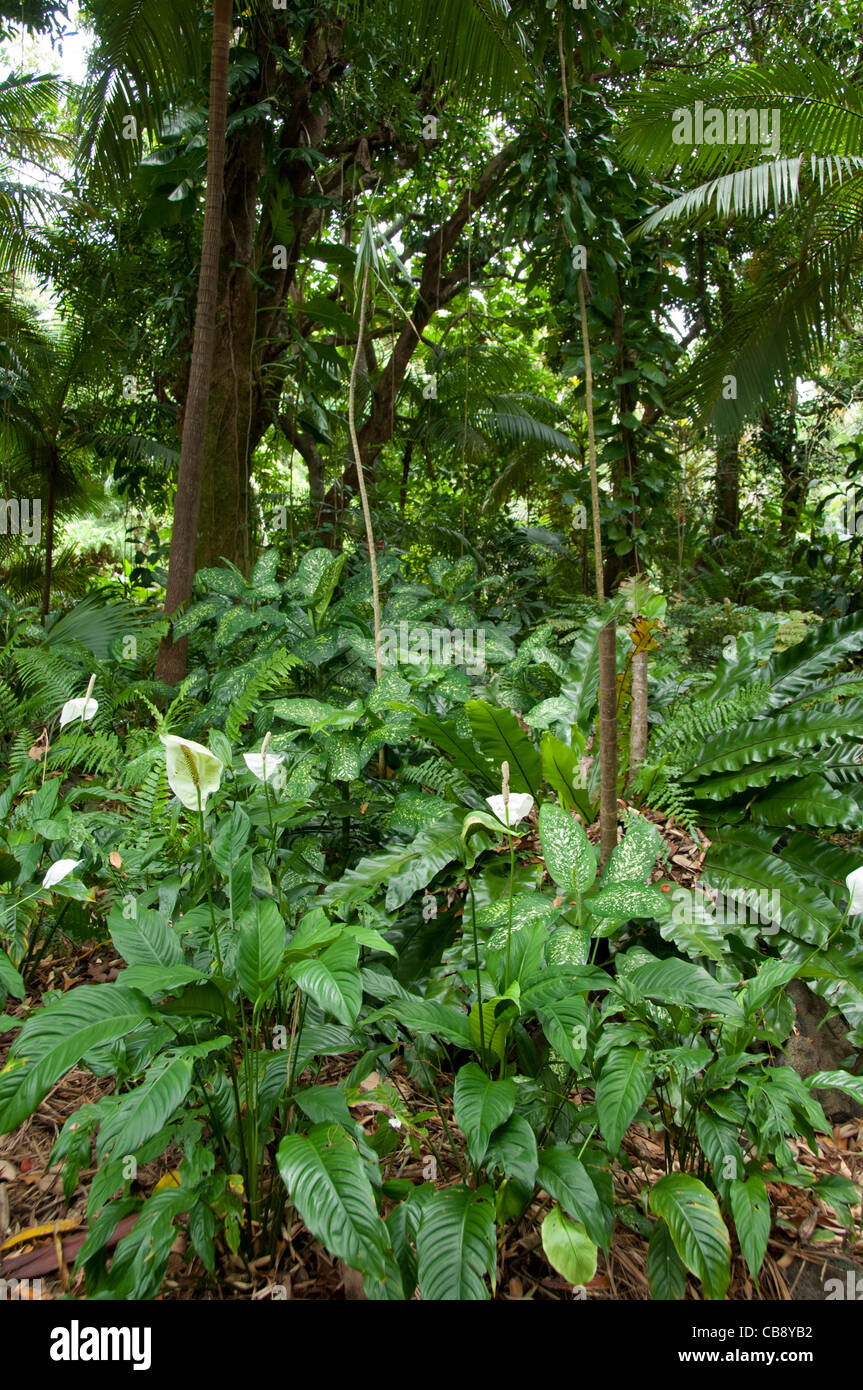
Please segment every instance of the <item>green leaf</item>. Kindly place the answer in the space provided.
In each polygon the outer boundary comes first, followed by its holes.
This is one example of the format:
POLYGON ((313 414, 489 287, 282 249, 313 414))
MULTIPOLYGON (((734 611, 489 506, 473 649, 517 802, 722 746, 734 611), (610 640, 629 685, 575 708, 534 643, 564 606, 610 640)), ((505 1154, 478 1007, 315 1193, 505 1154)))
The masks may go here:
POLYGON ((140 1085, 124 1095, 100 1127, 97 1143, 97 1155, 100 1161, 114 1149, 128 1155, 133 1154, 168 1123, 191 1089, 193 1074, 193 1058, 180 1055, 164 1065, 153 1065, 140 1085))
POLYGON ((634 1047, 613 1049, 604 1063, 601 1075, 596 1087, 595 1098, 600 1129, 612 1154, 618 1151, 624 1134, 647 1096, 653 1077, 653 1072, 647 1053, 634 1047))
POLYGON ((753 1173, 746 1181, 736 1180, 730 1186, 730 1203, 739 1242, 750 1273, 756 1281, 767 1250, 771 1226, 770 1204, 767 1189, 762 1176, 753 1173))
POLYGON ((544 804, 539 811, 539 829, 543 855, 549 875, 563 892, 584 894, 592 887, 596 874, 596 857, 594 849, 580 823, 556 804, 544 804))
POLYGON ((22 977, 4 951, 0 948, 0 987, 15 998, 22 1000, 26 998, 26 986, 22 977))
POLYGON ((6 1065, 0 1072, 0 1133, 13 1129, 29 1116, 55 1083, 88 1052, 125 1036, 152 1016, 150 1005, 142 994, 116 984, 77 987, 32 1015, 21 1029, 6 1065))
POLYGON ((274 701, 271 707, 274 713, 286 722, 307 727, 313 732, 327 730, 352 728, 362 716, 363 710, 357 701, 348 708, 339 708, 322 701, 309 698, 293 698, 274 701))
POLYGON ((707 1299, 723 1299, 730 1281, 730 1240, 715 1197, 702 1182, 688 1174, 675 1173, 660 1179, 650 1191, 650 1209, 667 1223, 676 1249, 684 1264, 701 1281, 707 1299))
POLYGON ((704 968, 693 963, 672 957, 639 966, 627 977, 641 996, 666 1004, 686 1006, 717 1013, 725 1017, 743 1018, 740 1009, 734 997, 732 985, 719 983, 704 968))
POLYGON ((494 1286, 496 1267, 496 1234, 494 1205, 488 1198, 488 1188, 475 1191, 459 1186, 433 1192, 423 1206, 417 1238, 417 1248, 420 1294, 423 1301, 478 1301, 488 1299, 487 1276, 494 1286))
POLYGON ((237 969, 240 986, 249 1001, 254 1004, 263 996, 280 969, 286 945, 286 927, 276 904, 268 899, 260 899, 248 908, 240 918, 237 957, 237 969))
POLYGON ((589 958, 591 938, 588 927, 573 928, 564 924, 555 930, 547 939, 545 949, 545 958, 547 965, 568 964, 578 966, 586 964, 589 958))
POLYGON ((506 1123, 493 1133, 489 1143, 484 1162, 485 1169, 499 1168, 509 1178, 529 1189, 533 1188, 536 1179, 538 1160, 536 1138, 532 1127, 524 1116, 513 1115, 506 1123))
MULTIPOLYGON (((733 726, 707 740, 691 754, 681 775, 683 781, 696 782, 718 772, 742 771, 751 763, 761 763, 789 754, 800 755, 804 749, 816 747, 833 736, 863 735, 863 699, 850 699, 841 704, 834 701, 791 710, 733 726)), ((740 789, 745 790, 748 785, 745 774, 741 777, 740 789)))
POLYGON ((510 768, 510 787, 513 791, 528 792, 537 800, 542 774, 539 754, 511 711, 497 708, 482 700, 469 700, 465 707, 475 739, 486 759, 498 768, 507 760, 510 768))
POLYGON ((601 878, 601 888, 606 889, 619 884, 644 883, 653 869, 660 846, 661 837, 656 826, 640 814, 632 814, 629 818, 624 837, 612 852, 601 878))
POLYGON ((352 734, 346 731, 341 731, 330 735, 327 741, 327 775, 333 780, 352 781, 359 777, 361 770, 360 741, 352 734))
POLYGON ((592 1241, 607 1250, 609 1246, 609 1235, 601 1201, 587 1169, 571 1150, 564 1146, 551 1146, 539 1151, 539 1166, 536 1177, 537 1185, 555 1199, 568 1215, 583 1223, 592 1241))
POLYGON ((392 1016, 410 1032, 431 1034, 464 1049, 470 1049, 473 1045, 470 1025, 467 1016, 459 1010, 432 1000, 406 998, 396 1000, 382 1011, 382 1016, 392 1016))
POLYGON ((355 1143, 341 1126, 315 1125, 307 1135, 291 1134, 282 1139, 278 1152, 278 1166, 290 1198, 308 1229, 330 1253, 357 1270, 384 1280, 386 1269, 385 1253, 389 1245, 386 1228, 378 1213, 371 1183, 355 1143))
POLYGON ((503 1062, 506 1056, 509 1036, 515 1021, 519 1014, 519 1005, 510 993, 484 1000, 480 1009, 479 1001, 473 1005, 469 1017, 469 1028, 472 1045, 487 1066, 503 1062), (483 1043, 486 1051, 483 1056, 483 1043))
POLYGON ((597 1262, 597 1247, 590 1239, 583 1225, 567 1217, 559 1207, 554 1207, 543 1220, 541 1230, 543 1249, 551 1265, 571 1284, 580 1286, 590 1282, 595 1277, 597 1262))
POLYGON ((438 872, 454 860, 462 857, 461 817, 451 812, 421 832, 410 845, 396 847, 363 859, 339 879, 330 884, 317 901, 322 907, 335 902, 342 906, 367 901, 382 884, 387 883, 386 907, 389 912, 402 906, 417 890, 426 888, 438 872))
POLYGON ((826 1070, 813 1073, 805 1079, 805 1085, 811 1088, 838 1089, 852 1096, 859 1104, 863 1105, 863 1077, 854 1075, 844 1070, 826 1070))
POLYGON ((140 965, 152 965, 170 967, 184 963, 184 954, 176 934, 165 917, 155 911, 147 911, 128 920, 122 917, 119 905, 115 905, 109 914, 108 923, 113 943, 120 956, 131 966, 140 965))
POLYGON ((586 1000, 576 995, 538 1005, 537 1013, 546 1036, 554 1051, 574 1069, 578 1069, 586 1051, 589 1026, 589 1012, 586 1000))
POLYGON ((492 1132, 507 1121, 513 1113, 517 1095, 516 1083, 510 1079, 494 1081, 489 1078, 476 1063, 471 1062, 461 1067, 456 1077, 453 1094, 455 1122, 466 1138, 472 1160, 476 1166, 482 1165, 492 1132))
POLYGON ((637 883, 630 882, 602 888, 597 894, 586 899, 585 905, 592 915, 600 919, 623 921, 633 918, 663 918, 668 912, 668 900, 659 887, 643 886, 637 883))
POLYGON ((344 930, 343 923, 331 922, 322 908, 314 907, 301 918, 286 950, 286 957, 288 961, 298 960, 313 954, 322 948, 328 946, 340 936, 344 930))
POLYGON ((576 808, 588 819, 593 819, 590 801, 580 770, 580 757, 578 749, 567 745, 547 731, 542 737, 540 750, 542 771, 545 780, 559 796, 567 809, 576 808))
POLYGON ((290 972, 299 987, 311 996, 321 1009, 337 1018, 340 1023, 351 1027, 358 1017, 362 1001, 362 979, 357 966, 359 947, 357 941, 348 935, 344 935, 317 958, 292 965, 290 972))
POLYGON ((651 1298, 658 1300, 672 1301, 684 1298, 686 1284, 686 1269, 677 1252, 668 1226, 663 1219, 659 1219, 653 1227, 648 1248, 647 1269, 651 1298))
POLYGON ((809 944, 824 946, 828 936, 838 925, 841 914, 821 888, 817 876, 812 883, 807 881, 805 872, 771 851, 778 832, 773 829, 747 828, 741 830, 723 829, 711 832, 711 847, 705 859, 702 882, 730 897, 736 897, 758 909, 759 917, 769 917, 785 931, 809 944), (779 905, 773 909, 774 898, 779 905))

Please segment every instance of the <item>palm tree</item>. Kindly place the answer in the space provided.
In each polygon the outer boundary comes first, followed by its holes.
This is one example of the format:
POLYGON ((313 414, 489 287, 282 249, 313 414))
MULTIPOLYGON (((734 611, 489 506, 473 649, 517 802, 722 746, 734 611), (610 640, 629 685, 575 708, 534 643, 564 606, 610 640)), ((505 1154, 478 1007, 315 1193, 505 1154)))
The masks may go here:
MULTIPOLYGON (((26 338, 15 337, 18 346, 13 353, 8 341, 0 345, 5 398, 0 416, 0 431, 4 447, 4 487, 10 496, 32 493, 37 485, 44 542, 41 567, 41 611, 43 622, 50 610, 54 569, 57 517, 83 511, 95 500, 87 484, 91 458, 92 420, 86 403, 80 400, 81 387, 90 380, 101 354, 83 325, 69 323, 39 332, 30 324, 26 338)), ((20 555, 20 547, 7 544, 6 577, 8 585, 21 593, 29 589, 38 548, 20 555)))
MULTIPOLYGON (((695 398, 720 434, 734 434, 744 419, 756 416, 763 400, 791 390, 796 374, 817 362, 847 312, 859 303, 863 276, 863 83, 802 51, 785 60, 746 65, 697 79, 677 76, 629 100, 630 118, 619 139, 622 158, 631 167, 665 178, 677 167, 693 185, 647 217, 642 231, 677 225, 694 231, 714 218, 772 218, 768 239, 751 258, 729 314, 680 378, 668 401, 695 398), (675 143, 686 131, 682 113, 694 113, 697 98, 703 116, 711 109, 746 116, 745 134, 754 134, 747 112, 755 111, 759 137, 778 128, 781 150, 753 162, 752 143, 726 143, 675 143), (736 377, 736 397, 723 397, 723 384, 728 376, 736 377)), ((735 114, 734 136, 742 124, 735 114)))

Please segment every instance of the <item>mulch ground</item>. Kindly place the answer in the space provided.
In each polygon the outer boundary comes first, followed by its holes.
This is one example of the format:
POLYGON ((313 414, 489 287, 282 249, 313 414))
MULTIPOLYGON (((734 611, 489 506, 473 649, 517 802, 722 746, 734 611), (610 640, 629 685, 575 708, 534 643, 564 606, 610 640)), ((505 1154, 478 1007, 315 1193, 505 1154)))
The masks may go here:
MULTIPOLYGON (((49 1166, 50 1150, 68 1115, 112 1089, 113 1081, 76 1069, 61 1080, 26 1123, 11 1135, 0 1136, 0 1278, 39 1278, 44 1300, 65 1292, 84 1297, 81 1277, 74 1274, 74 1259, 86 1233, 86 1194, 95 1169, 84 1170, 70 1202, 65 1201, 61 1183, 62 1165, 49 1166)), ((271 1254, 272 1232, 261 1232, 261 1254, 247 1263, 225 1251, 216 1285, 178 1232, 161 1297, 165 1299, 255 1299, 348 1300, 363 1298, 361 1277, 327 1254, 296 1219, 282 1226, 271 1254)), ((803 1189, 768 1183, 775 1223, 758 1288, 737 1251, 734 1255, 729 1300, 824 1299, 827 1279, 863 1274, 862 1208, 856 1209, 856 1230, 847 1232, 828 1207, 803 1189)), ((663 1136, 635 1124, 628 1133, 613 1176, 625 1218, 618 1221, 609 1258, 600 1253, 597 1274, 585 1291, 590 1300, 648 1300, 647 1243, 638 1193, 665 1174, 663 1136)), ((537 1200, 518 1227, 509 1231, 499 1254, 497 1299, 572 1300, 573 1288, 551 1269, 542 1252, 539 1225, 546 1203, 537 1200)), ((116 978, 120 966, 110 945, 68 945, 63 953, 44 958, 39 968, 33 994, 116 978)), ((837 1174, 863 1187, 863 1120, 848 1120, 820 1139, 816 1156, 803 1140, 795 1141, 800 1161, 817 1175, 837 1174)), ((674 827, 662 826, 671 857, 662 874, 690 887, 698 877, 706 846, 674 827)), ((387 1077, 397 1086, 411 1113, 436 1109, 398 1065, 387 1077)), ((427 1124, 436 1153, 452 1158, 452 1171, 438 1171, 439 1186, 455 1180, 459 1173, 442 1120, 436 1115, 427 1124)), ((135 1190, 146 1196, 177 1161, 169 1154, 139 1170, 135 1190)), ((422 1179, 421 1165, 408 1152, 390 1157, 389 1175, 422 1179)), ((379 1104, 353 1106, 353 1114, 370 1130, 386 1120, 379 1104)), ((329 1060, 318 1080, 336 1082, 351 1069, 356 1057, 329 1060)), ((698 1283, 689 1279, 686 1298, 701 1299, 698 1283)), ((131 1217, 115 1233, 115 1243, 135 1219, 131 1217)), ((8 1051, 9 1037, 0 1049, 0 1067, 8 1051)))

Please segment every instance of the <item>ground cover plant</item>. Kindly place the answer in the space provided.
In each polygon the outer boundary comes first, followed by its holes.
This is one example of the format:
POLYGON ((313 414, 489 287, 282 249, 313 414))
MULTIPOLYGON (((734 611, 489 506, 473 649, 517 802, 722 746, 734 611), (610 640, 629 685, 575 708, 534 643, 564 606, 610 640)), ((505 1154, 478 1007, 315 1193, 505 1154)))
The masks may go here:
POLYGON ((857 507, 862 421, 859 247, 860 5, 799 14, 766 1, 719 23, 714 6, 355 3, 85 4, 0 7, 0 436, 0 1203, 0 1290, 37 1278, 52 1299, 141 1301, 254 1297, 412 1302, 557 1299, 687 1302, 839 1297, 859 1265, 863 1151, 863 613, 857 507))

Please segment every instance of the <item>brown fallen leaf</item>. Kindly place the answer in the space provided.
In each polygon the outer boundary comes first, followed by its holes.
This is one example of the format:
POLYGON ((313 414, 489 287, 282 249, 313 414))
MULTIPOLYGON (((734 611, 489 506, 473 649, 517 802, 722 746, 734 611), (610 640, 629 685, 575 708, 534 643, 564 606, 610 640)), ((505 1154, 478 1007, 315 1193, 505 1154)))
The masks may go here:
POLYGON ((109 864, 116 869, 121 869, 123 861, 121 855, 116 850, 109 853, 109 864))
POLYGON ((42 733, 28 751, 28 757, 36 762, 41 761, 48 751, 49 745, 47 733, 47 729, 44 727, 42 733))

